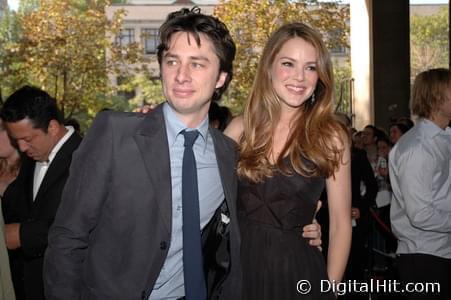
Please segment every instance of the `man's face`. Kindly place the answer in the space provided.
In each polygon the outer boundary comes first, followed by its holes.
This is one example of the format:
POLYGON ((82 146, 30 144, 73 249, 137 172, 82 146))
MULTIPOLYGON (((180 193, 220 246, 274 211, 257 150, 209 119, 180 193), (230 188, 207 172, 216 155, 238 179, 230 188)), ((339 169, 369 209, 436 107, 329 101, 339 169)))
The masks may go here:
POLYGON ((390 139, 392 143, 392 144, 396 144, 397 142, 403 134, 401 130, 396 126, 391 126, 389 130, 390 131, 389 136, 390 134, 390 139))
POLYGON ((37 161, 47 161, 49 154, 57 142, 57 140, 54 128, 55 124, 51 122, 57 122, 52 120, 49 125, 47 133, 40 129, 33 128, 33 123, 28 119, 24 119, 16 122, 5 122, 4 124, 10 137, 15 141, 21 152, 23 152, 31 158, 37 161))
POLYGON ((222 87, 228 74, 219 71, 220 64, 219 59, 214 50, 214 45, 204 34, 200 34, 200 46, 198 46, 193 36, 185 32, 177 32, 171 36, 169 49, 164 52, 161 64, 161 71, 163 92, 168 102, 180 118, 184 121, 186 125, 193 127, 197 126, 207 115, 211 98, 216 88, 222 87))
POLYGON ((391 149, 390 145, 389 145, 384 141, 380 140, 382 141, 378 141, 377 144, 378 155, 382 157, 387 158, 389 153, 391 149))
POLYGON ((439 108, 440 113, 444 119, 445 122, 451 122, 451 86, 448 90, 447 94, 447 100, 441 105, 440 110, 439 108))
POLYGON ((374 144, 375 142, 373 129, 369 128, 364 128, 363 133, 363 142, 365 146, 369 146, 374 144))

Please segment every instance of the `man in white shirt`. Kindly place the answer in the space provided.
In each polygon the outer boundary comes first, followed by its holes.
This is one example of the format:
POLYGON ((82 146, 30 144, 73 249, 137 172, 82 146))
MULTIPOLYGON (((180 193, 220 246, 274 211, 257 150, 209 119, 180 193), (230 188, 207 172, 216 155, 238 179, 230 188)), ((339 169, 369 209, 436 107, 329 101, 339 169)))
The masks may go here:
POLYGON ((12 94, 6 101, 0 113, 6 129, 14 144, 25 154, 17 180, 5 194, 3 201, 3 210, 5 217, 5 234, 7 247, 9 251, 13 281, 17 299, 44 299, 42 275, 43 256, 47 245, 48 230, 53 221, 60 202, 63 188, 68 177, 72 154, 81 141, 81 137, 75 133, 73 128, 64 126, 62 114, 57 107, 56 101, 45 92, 37 88, 24 86, 12 94))
POLYGON ((412 112, 420 118, 419 122, 410 130, 402 136, 390 153, 389 159, 390 177, 393 193, 393 198, 391 206, 391 222, 393 230, 398 239, 398 246, 397 250, 399 271, 401 280, 405 283, 430 282, 440 282, 440 293, 433 293, 431 289, 422 293, 417 292, 407 293, 407 299, 426 299, 451 299, 450 289, 451 283, 451 142, 451 130, 448 126, 451 119, 451 72, 447 69, 433 69, 421 73, 417 76, 413 87, 411 104, 412 112))

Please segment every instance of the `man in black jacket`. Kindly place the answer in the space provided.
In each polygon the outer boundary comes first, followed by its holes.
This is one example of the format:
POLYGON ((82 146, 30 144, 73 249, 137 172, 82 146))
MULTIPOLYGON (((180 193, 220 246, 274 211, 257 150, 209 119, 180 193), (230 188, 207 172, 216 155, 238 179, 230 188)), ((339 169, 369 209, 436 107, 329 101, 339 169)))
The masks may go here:
POLYGON ((0 113, 6 129, 11 139, 24 154, 18 178, 7 188, 2 201, 5 220, 5 236, 10 258, 13 281, 17 299, 44 299, 42 272, 44 252, 47 246, 48 230, 53 221, 61 199, 62 191, 68 177, 72 154, 81 142, 81 138, 72 127, 64 127, 62 114, 57 107, 56 101, 45 92, 35 87, 24 86, 12 94, 6 101, 0 113))

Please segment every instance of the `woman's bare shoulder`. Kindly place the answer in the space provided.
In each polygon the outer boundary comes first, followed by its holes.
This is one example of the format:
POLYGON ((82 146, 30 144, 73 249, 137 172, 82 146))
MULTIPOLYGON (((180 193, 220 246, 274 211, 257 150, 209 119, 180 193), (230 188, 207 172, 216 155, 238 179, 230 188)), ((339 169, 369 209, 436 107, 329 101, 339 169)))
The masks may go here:
POLYGON ((236 141, 238 144, 240 140, 243 133, 244 127, 244 123, 242 114, 232 119, 226 129, 224 130, 224 134, 236 141))

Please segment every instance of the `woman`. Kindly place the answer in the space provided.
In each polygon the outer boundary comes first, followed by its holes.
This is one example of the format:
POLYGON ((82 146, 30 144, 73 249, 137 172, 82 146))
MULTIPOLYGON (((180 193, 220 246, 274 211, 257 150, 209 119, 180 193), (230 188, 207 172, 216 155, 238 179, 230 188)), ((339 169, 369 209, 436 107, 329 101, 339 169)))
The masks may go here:
MULTIPOLYGON (((11 145, 10 140, 0 118, 0 199, 1 199, 8 186, 14 181, 18 174, 20 163, 20 156, 17 150, 11 145)), ((3 215, 0 210, 0 289, 0 299, 6 299, 10 300, 15 299, 14 289, 12 284, 11 277, 8 254, 6 249, 4 233, 4 224, 3 215)))
MULTIPOLYGON (((333 119, 332 108, 333 78, 332 67, 328 52, 318 33, 307 25, 296 23, 283 26, 271 36, 263 52, 249 99, 242 117, 235 118, 225 132, 240 144, 240 158, 237 169, 240 177, 238 196, 238 205, 242 238, 243 299, 293 299, 300 297, 311 299, 334 299, 333 292, 323 293, 327 278, 336 283, 341 280, 346 266, 351 240, 351 219, 350 148, 345 127, 333 119), (322 254, 317 248, 309 246, 307 240, 298 236, 299 228, 310 223, 314 216, 317 202, 325 185, 327 189, 330 224, 330 238, 327 271, 322 254), (312 291, 302 293, 295 288, 298 280, 308 280, 312 291)), ((306 287, 302 283, 298 288, 302 290, 306 287)))
POLYGON ((5 129, 3 126, 1 119, 0 120, 0 198, 2 197, 6 189, 11 182, 14 181, 18 174, 20 163, 20 156, 16 148, 11 145, 9 138, 5 129))

